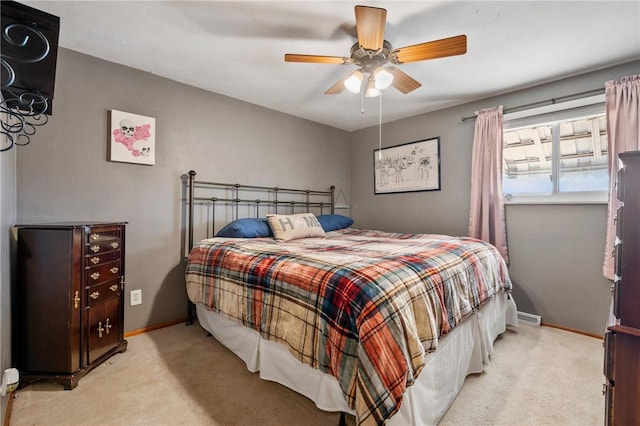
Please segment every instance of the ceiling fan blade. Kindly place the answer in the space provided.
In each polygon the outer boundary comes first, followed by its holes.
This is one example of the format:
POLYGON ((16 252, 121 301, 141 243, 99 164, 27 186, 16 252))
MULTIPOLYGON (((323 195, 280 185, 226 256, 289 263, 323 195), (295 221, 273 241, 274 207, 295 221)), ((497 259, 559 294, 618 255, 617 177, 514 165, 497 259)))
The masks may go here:
POLYGON ((317 63, 340 64, 346 64, 348 58, 333 56, 312 55, 296 54, 291 54, 287 53, 284 57, 286 62, 294 62, 317 63))
POLYGON ((397 68, 392 66, 384 68, 393 75, 393 79, 392 86, 401 92, 406 94, 420 87, 421 87, 421 83, 417 81, 404 72, 397 68))
POLYGON ((384 39, 384 34, 387 10, 381 8, 357 5, 355 9, 356 26, 359 44, 363 48, 367 50, 378 50, 382 48, 384 39))
POLYGON ((325 90, 325 94, 338 94, 342 92, 345 89, 344 82, 345 79, 343 78, 336 83, 330 88, 326 91, 325 90))
POLYGON ((466 34, 428 42, 400 48, 396 50, 397 63, 405 63, 465 54, 467 50, 467 39, 466 34))

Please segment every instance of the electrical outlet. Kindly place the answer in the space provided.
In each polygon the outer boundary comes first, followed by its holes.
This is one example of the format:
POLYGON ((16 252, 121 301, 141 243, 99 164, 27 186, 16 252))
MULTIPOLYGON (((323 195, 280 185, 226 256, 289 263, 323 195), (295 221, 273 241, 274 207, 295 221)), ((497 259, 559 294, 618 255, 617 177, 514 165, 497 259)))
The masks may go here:
POLYGON ((130 291, 130 304, 131 306, 138 305, 142 304, 142 293, 141 289, 137 289, 139 290, 134 290, 130 291))
POLYGON ((0 386, 0 396, 4 396, 9 393, 14 391, 17 387, 19 383, 19 373, 17 369, 13 368, 5 369, 2 378, 2 382, 0 386))

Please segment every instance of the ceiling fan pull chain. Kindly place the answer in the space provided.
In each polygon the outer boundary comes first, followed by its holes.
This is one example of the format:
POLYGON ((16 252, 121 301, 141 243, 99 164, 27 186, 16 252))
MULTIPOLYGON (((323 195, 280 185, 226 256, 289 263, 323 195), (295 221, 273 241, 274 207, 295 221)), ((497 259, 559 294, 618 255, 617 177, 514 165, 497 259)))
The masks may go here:
POLYGON ((381 143, 382 135, 381 137, 382 120, 381 115, 382 117, 382 94, 380 94, 379 99, 379 142, 378 159, 380 160, 382 159, 381 150, 381 143))

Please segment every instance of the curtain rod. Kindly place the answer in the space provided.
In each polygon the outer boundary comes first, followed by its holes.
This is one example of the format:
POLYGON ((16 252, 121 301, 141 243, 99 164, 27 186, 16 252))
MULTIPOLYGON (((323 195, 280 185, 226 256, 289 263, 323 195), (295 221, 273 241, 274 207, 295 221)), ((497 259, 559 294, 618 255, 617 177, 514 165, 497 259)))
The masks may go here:
MULTIPOLYGON (((594 95, 602 94, 606 91, 604 88, 600 88, 573 94, 571 95, 567 95, 556 98, 552 98, 547 100, 535 102, 506 109, 504 109, 503 113, 511 113, 520 111, 528 109, 535 107, 539 107, 556 104, 558 102, 568 101, 594 95)), ((462 117, 461 119, 464 123, 464 121, 476 118, 475 114, 474 116, 462 117)))

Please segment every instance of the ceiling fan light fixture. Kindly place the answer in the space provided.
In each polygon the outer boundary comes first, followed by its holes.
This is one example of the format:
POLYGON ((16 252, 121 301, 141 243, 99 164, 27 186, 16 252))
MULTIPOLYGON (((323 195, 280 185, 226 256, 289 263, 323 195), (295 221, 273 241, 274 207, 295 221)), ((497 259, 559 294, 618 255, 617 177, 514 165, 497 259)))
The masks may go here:
POLYGON ((394 77, 391 73, 382 67, 379 67, 374 70, 373 75, 375 82, 375 88, 379 90, 383 90, 387 88, 392 84, 394 77))
POLYGON ((362 72, 358 70, 356 70, 344 81, 344 85, 350 92, 354 93, 358 93, 360 92, 364 76, 362 72))
POLYGON ((367 87, 364 97, 377 97, 382 95, 382 91, 376 87, 375 82, 375 78, 374 80, 373 76, 368 80, 367 87))
POLYGON ((362 97, 375 97, 381 95, 381 91, 391 86, 406 95, 422 86, 420 83, 393 65, 401 65, 407 62, 414 62, 467 54, 467 36, 463 34, 456 36, 395 48, 389 41, 384 39, 387 11, 383 8, 359 5, 355 9, 357 40, 351 47, 349 56, 332 56, 285 53, 285 62, 319 63, 349 65, 355 65, 360 69, 353 72, 347 79, 342 78, 324 93, 327 94, 338 94, 346 89, 355 94, 366 92, 362 97))

